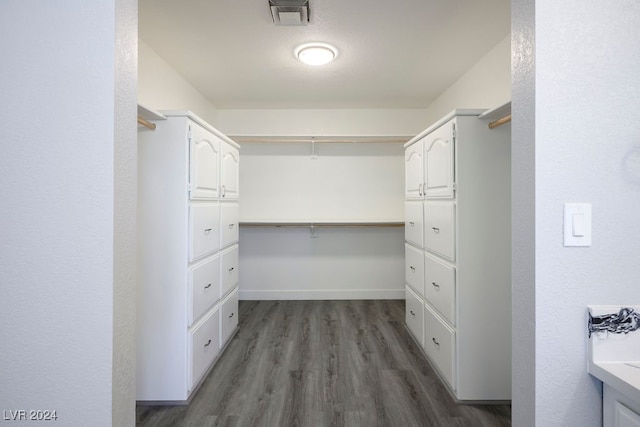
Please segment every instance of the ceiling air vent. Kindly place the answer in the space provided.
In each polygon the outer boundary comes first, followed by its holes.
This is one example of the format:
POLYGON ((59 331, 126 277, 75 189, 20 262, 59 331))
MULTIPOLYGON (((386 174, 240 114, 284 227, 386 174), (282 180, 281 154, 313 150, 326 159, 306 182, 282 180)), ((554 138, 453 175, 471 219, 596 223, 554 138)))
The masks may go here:
POLYGON ((269 3, 273 20, 276 25, 287 26, 303 26, 309 24, 309 0, 269 0, 269 3))

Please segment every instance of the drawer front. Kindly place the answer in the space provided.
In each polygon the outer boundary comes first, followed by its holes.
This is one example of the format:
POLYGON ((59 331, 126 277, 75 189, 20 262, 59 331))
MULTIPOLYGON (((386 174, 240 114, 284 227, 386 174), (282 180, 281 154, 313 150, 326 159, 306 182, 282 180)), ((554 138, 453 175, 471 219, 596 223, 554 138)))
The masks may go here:
POLYGON ((405 202, 405 240, 419 247, 423 247, 423 207, 422 202, 405 202))
POLYGON ((220 296, 220 258, 216 256, 194 266, 189 269, 189 292, 191 304, 191 309, 189 315, 189 326, 199 319, 207 310, 213 306, 220 296))
POLYGON ((425 202, 424 207, 425 220, 424 220, 425 248, 430 251, 443 257, 451 261, 455 261, 455 205, 451 203, 425 202))
POLYGON ((451 325, 455 326, 455 294, 456 290, 455 275, 455 268, 440 261, 427 253, 424 258, 425 280, 425 298, 451 325))
POLYGON ((424 305, 421 299, 408 287, 406 287, 406 323, 408 328, 420 344, 424 348, 424 305))
POLYGON ((238 290, 236 289, 224 300, 221 306, 221 347, 225 345, 232 333, 236 328, 238 324, 238 290))
POLYGON ((188 388, 190 392, 198 382, 214 360, 220 350, 219 339, 219 311, 217 307, 216 309, 209 313, 205 320, 189 333, 191 369, 190 382, 188 388))
POLYGON ((239 236, 239 227, 238 223, 239 217, 239 205, 236 203, 223 203, 221 206, 220 222, 221 236, 221 247, 223 248, 238 242, 239 236))
POLYGON ((204 205, 193 205, 189 207, 190 245, 189 257, 191 261, 195 260, 212 253, 218 250, 220 246, 220 209, 218 204, 208 204, 204 205))
POLYGON ((410 245, 405 244, 405 277, 406 281, 420 296, 424 296, 424 252, 410 245))
POLYGON ((445 379, 449 384, 453 390, 456 390, 455 379, 455 331, 448 326, 431 308, 428 304, 425 304, 425 351, 445 379))
POLYGON ((238 283, 238 246, 236 245, 221 253, 221 296, 223 296, 238 283))

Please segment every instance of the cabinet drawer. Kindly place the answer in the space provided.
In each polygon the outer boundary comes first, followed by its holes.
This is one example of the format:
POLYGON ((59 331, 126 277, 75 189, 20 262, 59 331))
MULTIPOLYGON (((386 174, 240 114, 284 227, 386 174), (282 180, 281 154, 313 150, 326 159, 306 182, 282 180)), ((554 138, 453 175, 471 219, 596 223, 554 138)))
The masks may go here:
POLYGON ((190 262, 218 250, 220 246, 220 209, 218 204, 194 205, 189 207, 190 248, 189 255, 190 262))
POLYGON ((405 240, 419 247, 423 247, 423 207, 422 202, 405 202, 405 240))
POLYGON ((420 296, 424 296, 424 252, 410 245, 405 244, 405 277, 406 281, 420 296))
POLYGON ((420 344, 424 348, 424 305, 421 299, 408 287, 406 287, 406 323, 408 328, 420 344))
POLYGON ((191 302, 189 317, 189 327, 206 312, 220 298, 220 258, 216 256, 189 268, 189 299, 191 302))
POLYGON ((223 203, 221 206, 220 222, 221 236, 221 247, 223 248, 232 244, 238 242, 239 232, 238 219, 239 221, 239 205, 236 203, 223 203))
POLYGON ((236 289, 222 302, 221 309, 221 347, 224 346, 232 333, 236 328, 238 324, 238 290, 236 289))
POLYGON ((424 223, 424 240, 426 249, 443 257, 451 261, 455 261, 455 204, 446 202, 425 202, 424 207, 424 212, 425 216, 424 223))
POLYGON ((221 296, 223 296, 238 283, 238 246, 234 245, 221 254, 221 296))
POLYGON ((451 325, 455 326, 455 291, 456 287, 455 280, 455 268, 440 261, 427 253, 424 258, 425 280, 425 298, 451 325))
POLYGON ((431 308, 428 304, 425 304, 425 351, 445 379, 449 384, 453 390, 456 390, 455 381, 455 333, 431 308))
POLYGON ((189 344, 191 365, 188 389, 191 391, 214 360, 218 353, 220 348, 219 342, 219 311, 217 307, 195 328, 189 334, 189 344))

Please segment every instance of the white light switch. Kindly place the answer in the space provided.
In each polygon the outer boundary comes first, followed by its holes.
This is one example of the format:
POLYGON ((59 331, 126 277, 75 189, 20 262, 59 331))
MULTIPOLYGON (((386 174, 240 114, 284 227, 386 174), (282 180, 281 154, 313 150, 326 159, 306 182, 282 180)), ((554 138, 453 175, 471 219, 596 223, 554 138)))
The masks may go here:
POLYGON ((564 246, 591 246, 592 239, 591 236, 591 213, 592 205, 584 203, 568 203, 564 205, 564 246))

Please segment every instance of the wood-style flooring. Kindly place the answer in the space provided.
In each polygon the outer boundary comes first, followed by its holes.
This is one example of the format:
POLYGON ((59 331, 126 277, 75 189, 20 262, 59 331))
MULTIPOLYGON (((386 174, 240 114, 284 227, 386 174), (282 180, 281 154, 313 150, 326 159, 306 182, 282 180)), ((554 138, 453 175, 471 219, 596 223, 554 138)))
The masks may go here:
POLYGON ((359 301, 241 301, 239 330, 189 406, 159 407, 137 407, 137 426, 264 426, 268 427, 315 426, 430 426, 445 427, 454 426, 485 427, 510 426, 511 409, 506 405, 458 405, 452 399, 404 326, 404 301, 363 300, 359 301))

